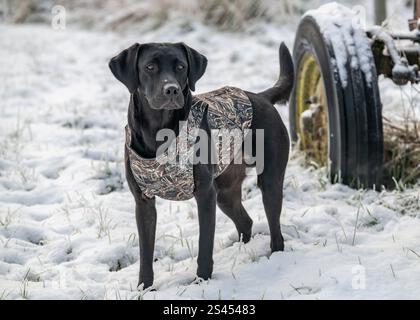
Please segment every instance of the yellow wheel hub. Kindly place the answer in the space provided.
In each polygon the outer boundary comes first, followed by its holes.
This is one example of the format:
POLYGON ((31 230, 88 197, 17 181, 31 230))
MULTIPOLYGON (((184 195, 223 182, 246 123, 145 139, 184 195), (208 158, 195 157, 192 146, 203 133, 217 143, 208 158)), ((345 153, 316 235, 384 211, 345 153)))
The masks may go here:
POLYGON ((328 165, 328 121, 327 102, 325 89, 319 66, 314 56, 307 52, 302 58, 297 74, 297 80, 295 93, 296 97, 296 129, 299 139, 298 146, 305 154, 308 161, 313 162, 322 167, 328 165))

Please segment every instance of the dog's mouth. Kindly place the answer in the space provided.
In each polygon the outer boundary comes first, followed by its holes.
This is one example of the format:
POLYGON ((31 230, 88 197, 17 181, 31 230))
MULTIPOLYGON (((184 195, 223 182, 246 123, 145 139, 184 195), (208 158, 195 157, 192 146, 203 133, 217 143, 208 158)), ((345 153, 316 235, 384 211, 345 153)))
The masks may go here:
POLYGON ((163 104, 160 108, 162 109, 171 110, 175 110, 183 108, 181 107, 183 106, 178 103, 174 101, 171 100, 169 101, 168 102, 163 104))
POLYGON ((151 108, 157 110, 178 110, 183 108, 183 101, 178 101, 181 99, 163 99, 165 100, 159 99, 147 99, 151 108))

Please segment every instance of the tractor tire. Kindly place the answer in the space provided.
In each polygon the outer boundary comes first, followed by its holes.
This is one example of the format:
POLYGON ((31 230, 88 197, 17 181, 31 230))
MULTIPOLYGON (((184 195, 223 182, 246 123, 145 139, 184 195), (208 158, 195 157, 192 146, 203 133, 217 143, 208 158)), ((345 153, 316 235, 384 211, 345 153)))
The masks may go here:
MULTIPOLYGON (((311 161, 327 167, 332 183, 339 182, 357 188, 373 188, 378 189, 382 186, 383 152, 382 106, 379 93, 375 63, 366 34, 361 29, 335 28, 333 33, 325 30, 325 14, 321 24, 317 22, 316 10, 305 16, 300 23, 295 40, 293 57, 295 65, 296 82, 289 107, 290 130, 292 139, 311 161), (334 42, 339 37, 356 46, 363 45, 367 48, 362 55, 353 47, 339 46, 334 42)), ((337 24, 331 16, 331 23, 337 24)), ((348 20, 353 18, 347 15, 348 20)))

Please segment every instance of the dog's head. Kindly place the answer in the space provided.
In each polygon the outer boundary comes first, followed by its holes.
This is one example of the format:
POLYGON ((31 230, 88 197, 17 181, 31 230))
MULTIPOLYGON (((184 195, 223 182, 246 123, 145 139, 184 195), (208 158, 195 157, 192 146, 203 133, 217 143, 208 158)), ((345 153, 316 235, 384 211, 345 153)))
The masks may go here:
POLYGON ((194 91, 196 82, 201 78, 205 71, 207 64, 207 58, 183 43, 176 43, 172 44, 166 43, 149 43, 147 44, 135 44, 124 50, 110 61, 109 66, 114 76, 126 86, 131 94, 138 90, 144 94, 151 108, 161 110, 168 110, 179 109, 184 106, 185 96, 189 90, 194 91))

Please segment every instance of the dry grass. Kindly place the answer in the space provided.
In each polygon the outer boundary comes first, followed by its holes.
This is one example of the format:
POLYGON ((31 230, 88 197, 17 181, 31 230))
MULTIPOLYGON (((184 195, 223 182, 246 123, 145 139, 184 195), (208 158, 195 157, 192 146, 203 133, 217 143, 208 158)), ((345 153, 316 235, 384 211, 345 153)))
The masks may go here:
POLYGON ((415 185, 420 180, 420 127, 416 121, 405 121, 399 122, 393 121, 383 116, 384 142, 384 185, 389 186, 402 187, 415 185))
POLYGON ((7 21, 16 23, 35 22, 44 22, 49 23, 51 19, 51 8, 55 5, 62 5, 66 10, 68 22, 75 22, 83 26, 119 30, 123 30, 128 27, 137 26, 144 24, 146 28, 155 27, 164 24, 175 16, 180 16, 186 21, 200 21, 207 25, 223 30, 236 31, 242 31, 255 22, 272 22, 283 23, 290 19, 296 19, 307 9, 318 6, 319 0, 306 1, 278 0, 156 0, 90 0, 6 0, 5 10, 0 10, 0 15, 7 21))
POLYGON ((199 12, 201 20, 205 23, 219 28, 225 30, 243 30, 250 24, 261 21, 268 22, 276 22, 290 16, 297 16, 299 13, 293 1, 285 0, 286 1, 254 0, 200 0, 196 2, 197 12, 199 12))

